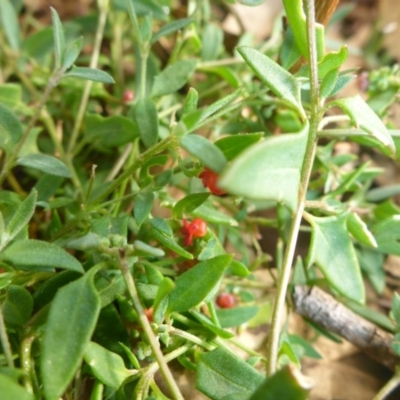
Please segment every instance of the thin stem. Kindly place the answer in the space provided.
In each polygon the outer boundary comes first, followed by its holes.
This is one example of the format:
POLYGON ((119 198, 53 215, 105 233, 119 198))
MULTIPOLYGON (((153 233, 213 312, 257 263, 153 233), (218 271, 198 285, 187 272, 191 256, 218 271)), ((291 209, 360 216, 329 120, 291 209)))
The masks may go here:
POLYGON ((135 309, 139 316, 139 322, 146 335, 162 374, 171 393, 173 398, 179 400, 184 399, 174 379, 162 352, 161 351, 159 343, 156 338, 151 327, 150 323, 145 315, 143 307, 139 298, 133 278, 130 272, 124 252, 121 250, 119 260, 120 268, 124 277, 127 287, 135 309))
POLYGON ((23 377, 25 389, 32 394, 33 392, 33 388, 31 376, 32 376, 33 368, 31 356, 31 352, 32 344, 35 340, 35 336, 31 335, 23 339, 21 346, 21 366, 24 372, 24 377, 23 377))
MULTIPOLYGON (((78 112, 70 139, 67 152, 71 158, 75 147, 78 136, 83 120, 89 98, 91 89, 93 82, 91 81, 86 81, 79 108, 78 112)), ((100 11, 99 19, 96 32, 92 57, 90 63, 90 68, 96 68, 98 64, 99 54, 100 56, 101 44, 103 39, 105 26, 107 18, 108 10, 108 0, 104 0, 101 5, 99 1, 100 11)), ((68 163, 72 163, 71 159, 68 163)))
POLYGON ((303 163, 301 173, 298 205, 292 221, 287 245, 284 256, 282 269, 278 279, 277 293, 272 313, 271 329, 269 337, 267 363, 267 375, 270 376, 276 372, 276 368, 278 356, 280 331, 282 323, 284 309, 287 289, 290 279, 292 265, 303 212, 305 207, 306 194, 316 150, 316 145, 318 122, 320 111, 318 88, 317 58, 315 32, 315 21, 314 0, 306 0, 307 33, 308 37, 310 72, 310 84, 311 106, 310 123, 308 139, 303 163))
POLYGON ((373 399, 374 400, 382 400, 386 399, 389 395, 396 387, 400 385, 400 371, 398 368, 395 373, 391 379, 386 383, 376 395, 373 399))
POLYGON ((201 346, 210 351, 214 349, 214 346, 211 345, 207 342, 197 336, 193 335, 190 333, 176 328, 170 327, 169 326, 168 331, 171 335, 172 335, 180 337, 200 346, 201 346))
POLYGON ((14 364, 11 347, 10 344, 6 330, 6 328, 3 315, 2 309, 0 306, 0 338, 3 349, 7 362, 9 368, 14 368, 14 364))

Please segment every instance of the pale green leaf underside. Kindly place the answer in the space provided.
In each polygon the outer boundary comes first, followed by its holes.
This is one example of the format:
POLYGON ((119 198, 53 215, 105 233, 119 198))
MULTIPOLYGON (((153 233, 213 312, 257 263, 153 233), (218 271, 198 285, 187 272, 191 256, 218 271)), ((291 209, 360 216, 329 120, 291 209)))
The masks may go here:
POLYGON ((60 160, 52 156, 45 154, 30 154, 17 159, 17 165, 21 165, 27 167, 39 170, 50 175, 58 176, 68 178, 72 176, 70 171, 68 167, 60 160))
POLYGON ((320 218, 309 216, 309 221, 312 226, 312 233, 311 244, 307 262, 308 266, 315 264, 318 266, 328 281, 340 294, 357 302, 364 303, 365 298, 364 286, 357 257, 353 246, 345 225, 345 217, 341 216, 333 216, 320 218))
POLYGON ((271 137, 250 147, 233 160, 231 165, 220 178, 219 186, 232 194, 252 199, 273 200, 284 203, 293 211, 297 207, 300 178, 300 172, 304 156, 306 145, 308 129, 308 125, 306 125, 301 133, 295 134, 288 134, 271 137))

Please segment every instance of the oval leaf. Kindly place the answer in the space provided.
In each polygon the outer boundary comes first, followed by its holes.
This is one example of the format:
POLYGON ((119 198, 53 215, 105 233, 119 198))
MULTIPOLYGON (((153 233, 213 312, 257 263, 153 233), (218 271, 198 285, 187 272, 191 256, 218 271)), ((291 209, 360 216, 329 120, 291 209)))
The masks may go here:
POLYGON ((4 105, 0 104, 0 124, 8 134, 6 138, 4 137, 0 137, 0 148, 7 150, 13 145, 17 143, 21 138, 23 134, 23 129, 21 123, 11 110, 4 105))
POLYGON ((55 52, 56 66, 58 68, 60 67, 62 62, 65 50, 65 42, 64 33, 60 19, 58 14, 56 10, 52 7, 50 7, 51 11, 52 18, 53 32, 53 36, 55 52))
POLYGON ((198 158, 201 162, 214 171, 220 174, 225 167, 227 162, 225 157, 221 150, 207 139, 199 135, 195 134, 191 134, 182 137, 181 142, 181 146, 194 156, 198 158))
POLYGON ((79 279, 59 289, 51 305, 42 343, 42 352, 40 360, 40 365, 43 382, 44 393, 47 400, 55 400, 61 396, 73 378, 82 360, 85 351, 95 328, 100 309, 100 300, 93 283, 94 268, 91 271, 79 279))
POLYGON ((17 159, 17 165, 21 165, 30 168, 36 169, 51 175, 69 178, 72 176, 70 171, 68 167, 61 161, 55 157, 44 154, 30 154, 17 159))
POLYGON ((12 379, 4 374, 0 374, 0 388, 2 400, 34 400, 35 398, 33 394, 27 392, 23 387, 19 385, 12 379))
POLYGON ((188 195, 176 203, 173 210, 173 213, 176 218, 182 218, 183 214, 186 213, 190 214, 192 212, 204 203, 210 195, 210 193, 194 193, 188 195))
POLYGON ((97 69, 85 67, 79 67, 73 66, 70 71, 69 71, 63 75, 63 78, 68 77, 73 77, 93 81, 99 82, 107 84, 111 84, 115 83, 115 82, 111 75, 110 75, 104 71, 97 69))
POLYGON ((162 37, 170 34, 182 29, 186 26, 193 22, 193 19, 189 18, 183 18, 178 20, 172 21, 168 23, 158 30, 152 37, 151 43, 153 44, 157 41, 162 37))
POLYGON ((117 389, 121 386, 125 379, 133 374, 127 369, 121 356, 108 350, 105 348, 94 342, 89 342, 86 347, 84 355, 84 360, 90 367, 95 377, 105 385, 115 389, 117 389))
POLYGON ((170 65, 166 68, 158 75, 155 78, 151 93, 151 96, 154 97, 170 94, 175 92, 184 86, 188 81, 195 70, 197 62, 194 60, 182 60, 170 65))
POLYGON ((12 242, 1 254, 1 260, 12 264, 17 269, 33 271, 53 271, 55 267, 64 269, 77 271, 82 273, 84 272, 83 268, 77 259, 58 246, 54 244, 38 240, 28 239, 12 242))
POLYGON ((271 137, 250 147, 238 156, 221 176, 218 185, 229 193, 254 199, 269 200, 274 200, 286 204, 292 211, 296 208, 298 200, 298 193, 300 178, 300 173, 306 148, 308 125, 298 134, 287 134, 271 137))
POLYGON ((347 230, 344 216, 333 216, 321 218, 309 215, 307 219, 310 223, 312 227, 311 245, 307 261, 308 266, 315 264, 319 267, 327 280, 339 293, 348 298, 360 303, 364 302, 365 298, 365 291, 358 260, 347 230))
POLYGON ((147 148, 152 146, 156 144, 158 139, 158 116, 156 108, 154 104, 151 100, 146 98, 147 99, 140 99, 137 103, 134 108, 134 115, 139 131, 140 137, 142 141, 147 148))
POLYGON ((220 139, 214 143, 223 153, 228 161, 232 160, 234 158, 248 147, 256 143, 263 137, 263 132, 258 133, 244 134, 239 134, 230 136, 220 139))
POLYGON ((200 304, 214 288, 216 286, 223 275, 226 268, 228 267, 232 260, 232 255, 221 255, 199 263, 195 266, 178 277, 175 283, 176 285, 174 289, 171 293, 169 299, 168 309, 170 312, 174 311, 181 312, 186 311, 200 304))
POLYGON ((336 106, 340 107, 350 118, 352 123, 355 127, 363 130, 379 141, 393 154, 395 154, 395 146, 392 138, 387 129, 381 120, 370 107, 361 97, 362 96, 358 95, 350 98, 336 100, 330 103, 328 107, 336 106))
POLYGON ((247 63, 264 84, 265 84, 280 98, 286 101, 297 109, 304 118, 306 116, 301 103, 300 85, 297 79, 271 59, 257 50, 249 47, 244 46, 238 48, 238 51, 247 63))

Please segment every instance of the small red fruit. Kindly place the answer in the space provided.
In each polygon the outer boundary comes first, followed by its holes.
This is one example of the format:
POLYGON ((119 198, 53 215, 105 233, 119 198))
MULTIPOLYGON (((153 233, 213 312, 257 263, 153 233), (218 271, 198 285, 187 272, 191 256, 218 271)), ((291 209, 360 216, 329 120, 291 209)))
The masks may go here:
POLYGON ((146 309, 144 310, 144 314, 145 314, 147 318, 150 323, 153 322, 153 309, 152 307, 148 309, 146 309))
POLYGON ((191 222, 190 223, 185 219, 181 222, 183 222, 183 226, 181 230, 181 231, 185 236, 184 244, 187 246, 192 246, 193 242, 193 238, 200 238, 205 236, 207 232, 207 225, 205 221, 200 218, 196 218, 191 222))
POLYGON ((126 89, 123 94, 123 103, 128 104, 126 103, 131 103, 134 99, 135 96, 133 91, 129 89, 126 89))
POLYGON ((203 186, 209 189, 212 194, 216 195, 222 195, 226 193, 226 192, 218 187, 218 178, 219 178, 217 173, 208 168, 206 168, 200 173, 199 177, 202 181, 203 182, 203 186))
POLYGON ((235 298, 232 294, 228 293, 221 293, 217 298, 216 302, 219 307, 224 308, 230 308, 234 307, 235 303, 236 303, 235 298))

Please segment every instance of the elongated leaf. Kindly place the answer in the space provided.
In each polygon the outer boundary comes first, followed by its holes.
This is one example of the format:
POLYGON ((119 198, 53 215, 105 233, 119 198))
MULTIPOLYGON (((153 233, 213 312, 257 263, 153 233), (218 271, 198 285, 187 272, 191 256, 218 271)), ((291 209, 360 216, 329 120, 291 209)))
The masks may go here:
POLYGON ((72 176, 70 171, 68 167, 60 160, 52 156, 44 154, 30 154, 17 159, 17 165, 21 165, 30 168, 36 169, 51 175, 69 178, 72 176))
POLYGON ((199 358, 196 383, 196 388, 213 400, 248 400, 252 394, 263 382, 264 376, 257 371, 251 366, 223 348, 220 347, 210 352, 202 355, 199 358))
POLYGON ((140 137, 147 149, 157 143, 158 137, 158 116, 156 108, 153 102, 149 99, 145 98, 138 101, 134 108, 134 114, 135 118, 139 131, 140 137))
POLYGON ((236 307, 229 309, 220 309, 216 311, 219 320, 222 328, 236 327, 248 321, 256 315, 259 311, 259 307, 253 306, 249 306, 247 307, 236 307))
POLYGON ((90 366, 93 373, 96 378, 105 385, 115 389, 117 389, 121 386, 125 379, 133 374, 127 369, 121 356, 108 350, 105 348, 94 342, 89 342, 87 345, 83 356, 86 363, 90 366))
POLYGON ((178 20, 172 21, 168 23, 158 30, 152 37, 151 43, 153 44, 157 41, 162 37, 170 34, 182 29, 194 21, 190 18, 184 18, 178 20))
POLYGON ((0 258, 3 261, 11 263, 17 269, 33 271, 52 271, 56 268, 71 270, 83 273, 84 271, 81 265, 76 258, 75 258, 60 247, 54 244, 38 240, 28 239, 15 241, 11 244, 1 253, 0 258))
POLYGON ((142 223, 146 220, 150 213, 152 209, 154 201, 154 192, 140 192, 135 196, 134 211, 134 217, 139 228, 142 223))
POLYGON ((194 193, 188 195, 182 199, 177 202, 174 207, 173 212, 176 218, 181 218, 185 212, 189 214, 205 202, 210 195, 209 193, 194 193))
POLYGON ((378 246, 377 250, 383 253, 396 255, 400 256, 400 215, 395 215, 379 222, 374 226, 372 231, 377 242, 378 246))
POLYGON ((264 382, 251 397, 250 400, 274 400, 278 399, 293 400, 306 400, 313 385, 313 381, 312 380, 301 375, 300 371, 292 365, 287 365, 264 382))
POLYGON ((23 133, 23 129, 21 123, 11 110, 4 105, 0 104, 0 124, 3 129, 7 132, 7 137, 0 138, 0 147, 6 150, 9 150, 11 146, 17 143, 22 137, 23 133))
POLYGON ((114 79, 107 72, 97 69, 85 67, 79 67, 73 66, 70 71, 69 71, 63 75, 63 78, 68 77, 73 77, 81 79, 104 83, 107 84, 111 84, 115 83, 114 79))
POLYGON ((8 41, 11 47, 15 52, 19 51, 20 47, 20 34, 18 18, 16 11, 12 4, 9 0, 2 0, 0 3, 0 20, 8 41))
POLYGON ((301 103, 300 90, 300 84, 292 75, 268 57, 261 53, 257 50, 249 47, 239 47, 238 51, 246 62, 261 80, 265 84, 280 98, 286 101, 297 109, 304 118, 305 114, 301 103))
POLYGON ((79 55, 81 51, 83 42, 83 38, 81 37, 80 37, 72 43, 70 47, 66 50, 64 57, 64 59, 62 65, 62 69, 64 70, 68 70, 75 62, 79 55))
POLYGON ((151 96, 154 97, 161 96, 169 94, 174 93, 181 88, 187 83, 194 71, 196 67, 197 62, 194 60, 182 60, 170 65, 166 68, 158 75, 155 78, 151 93, 151 96))
POLYGON ((190 313, 193 316, 205 327, 218 336, 227 339, 231 338, 235 336, 232 332, 229 332, 225 330, 220 327, 216 326, 212 320, 202 313, 196 310, 191 310, 190 313))
POLYGON ((0 392, 3 400, 34 400, 35 398, 33 394, 27 392, 23 387, 19 385, 12 379, 4 374, 0 374, 0 392))
POLYGON ((72 380, 81 362, 87 346, 94 331, 100 309, 100 300, 93 283, 94 268, 81 278, 65 286, 58 291, 51 305, 42 343, 42 351, 40 361, 40 367, 43 380, 43 387, 46 400, 56 400, 61 396, 72 380))
POLYGON ((64 33, 60 19, 56 10, 52 7, 50 7, 52 16, 53 34, 54 46, 55 50, 56 68, 60 67, 62 63, 65 51, 65 42, 64 33))
POLYGON ((27 226, 34 212, 36 204, 37 196, 37 191, 33 189, 29 196, 19 205, 17 210, 11 219, 6 228, 5 232, 5 236, 3 236, 1 241, 3 245, 9 241, 13 240, 22 229, 27 226))
POLYGON ((328 107, 338 106, 349 116, 353 125, 357 128, 362 129, 380 142, 389 150, 391 154, 395 154, 395 146, 392 138, 387 129, 381 120, 361 97, 359 95, 349 98, 336 100, 330 103, 328 107))
POLYGON ((310 250, 308 255, 307 264, 309 266, 315 263, 320 269, 329 283, 333 287, 344 296, 357 302, 362 303, 365 299, 365 295, 364 286, 356 254, 345 225, 346 220, 344 215, 320 218, 311 216, 308 218, 312 228, 312 233, 310 250))
POLYGON ((205 138, 199 135, 193 134, 182 136, 181 142, 181 146, 201 161, 208 167, 217 173, 221 173, 225 167, 227 162, 223 153, 218 147, 205 138))
POLYGON ((228 215, 223 213, 223 212, 204 203, 192 211, 192 216, 199 217, 203 219, 208 222, 214 223, 220 225, 234 226, 238 226, 238 222, 232 217, 228 215))
POLYGON ((5 322, 7 326, 15 328, 22 328, 24 324, 28 321, 31 315, 33 307, 33 300, 30 292, 21 286, 10 284, 12 285, 8 286, 5 299, 2 305, 2 310, 4 317, 5 322))
POLYGON ((298 193, 300 178, 300 172, 304 157, 307 138, 308 125, 306 125, 301 133, 297 134, 286 134, 269 138, 250 147, 238 156, 220 177, 219 186, 229 193, 253 199, 272 200, 286 204, 292 211, 296 208, 298 200, 298 193))
POLYGON ((169 312, 176 311, 180 312, 185 311, 196 306, 202 302, 214 288, 218 283, 223 275, 225 270, 229 265, 232 260, 232 255, 221 255, 199 263, 195 266, 178 277, 175 282, 176 286, 174 290, 170 293, 168 308, 169 312))
POLYGON ((371 247, 378 247, 375 239, 365 223, 364 223, 357 213, 350 213, 347 217, 347 227, 349 231, 359 242, 371 247))
POLYGON ((179 255, 185 258, 189 259, 193 259, 193 255, 187 251, 177 243, 175 239, 166 235, 162 232, 154 228, 151 232, 151 236, 155 239, 157 240, 165 246, 179 255))
POLYGON ((263 137, 263 133, 262 132, 258 133, 244 134, 239 134, 230 136, 220 139, 214 143, 223 153, 228 161, 232 160, 234 158, 248 147, 256 143, 263 137))

